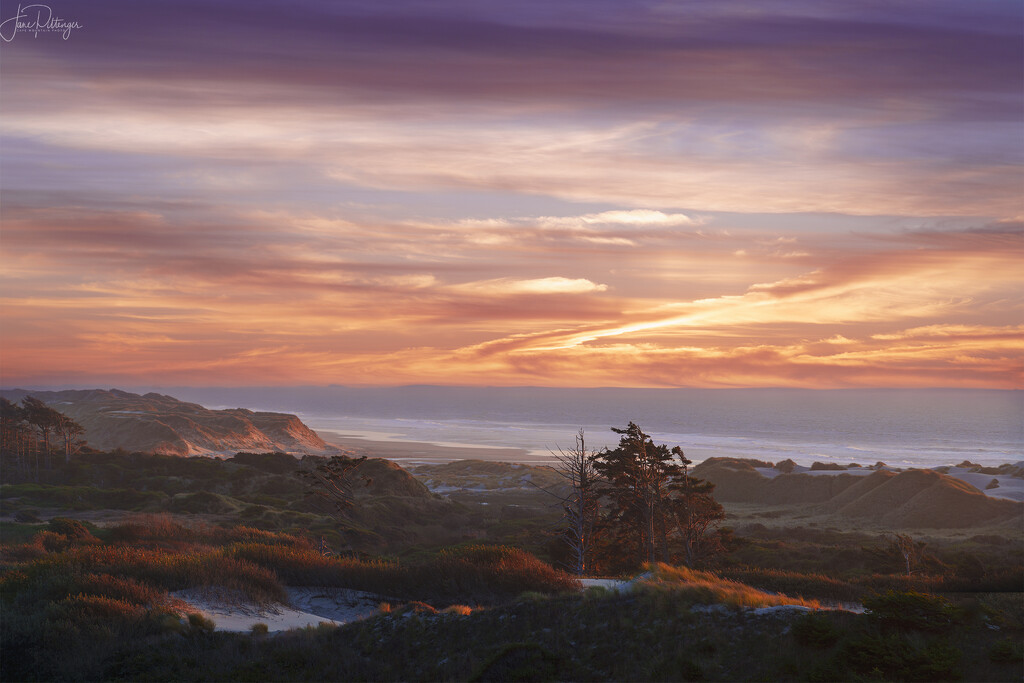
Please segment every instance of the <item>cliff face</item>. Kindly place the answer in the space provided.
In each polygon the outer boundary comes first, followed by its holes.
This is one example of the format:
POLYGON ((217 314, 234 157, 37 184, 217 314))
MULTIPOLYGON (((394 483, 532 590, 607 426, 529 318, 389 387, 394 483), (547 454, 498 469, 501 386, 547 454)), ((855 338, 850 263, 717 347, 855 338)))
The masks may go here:
POLYGON ((52 392, 4 391, 2 395, 15 402, 30 394, 77 421, 87 430, 84 436, 90 447, 102 450, 122 449, 173 455, 216 455, 245 451, 277 451, 302 454, 333 454, 339 451, 325 442, 294 415, 252 411, 244 409, 211 410, 197 404, 183 402, 169 396, 153 393, 142 395, 113 390, 73 390, 52 392))

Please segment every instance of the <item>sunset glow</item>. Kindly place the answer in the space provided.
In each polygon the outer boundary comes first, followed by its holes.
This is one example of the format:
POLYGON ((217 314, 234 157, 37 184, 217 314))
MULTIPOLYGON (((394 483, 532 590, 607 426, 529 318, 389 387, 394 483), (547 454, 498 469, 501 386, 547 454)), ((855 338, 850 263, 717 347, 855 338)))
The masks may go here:
POLYGON ((1024 388, 1024 214, 1021 4, 1008 2, 883 3, 748 2, 684 3, 307 2, 266 5, 102 1, 50 3, 83 26, 70 36, 18 34, 1 46, 2 180, 0 379, 3 385, 181 385, 416 384, 588 386, 1024 388))

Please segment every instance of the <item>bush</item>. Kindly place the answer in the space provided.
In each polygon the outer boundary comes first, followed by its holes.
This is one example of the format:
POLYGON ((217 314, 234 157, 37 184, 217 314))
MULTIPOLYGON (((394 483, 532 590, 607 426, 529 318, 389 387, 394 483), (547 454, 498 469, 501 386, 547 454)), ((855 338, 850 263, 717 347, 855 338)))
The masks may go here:
POLYGON ((536 643, 528 642, 506 645, 488 661, 477 675, 472 678, 473 681, 547 681, 557 679, 558 660, 551 652, 536 643))
POLYGON ((203 633, 212 633, 215 629, 215 623, 210 619, 199 613, 190 613, 188 616, 188 622, 190 627, 194 632, 203 633))
POLYGON ((670 591, 694 603, 707 604, 721 603, 733 607, 762 607, 786 605, 796 605, 820 609, 820 604, 816 601, 810 601, 799 598, 767 593, 738 582, 722 578, 712 573, 658 563, 654 565, 646 565, 650 575, 640 581, 639 585, 648 590, 657 590, 670 591))
POLYGON ((942 597, 910 591, 905 592, 889 591, 885 593, 865 598, 863 602, 865 608, 884 626, 924 631, 942 632, 951 628, 953 624, 960 620, 960 613, 950 602, 942 597))
POLYGON ((91 573, 118 575, 170 591, 205 586, 220 586, 238 591, 255 602, 286 602, 287 596, 273 572, 245 561, 226 556, 218 551, 194 552, 187 554, 174 554, 122 546, 87 546, 69 549, 65 552, 42 558, 26 566, 24 571, 31 580, 44 575, 71 575, 91 573))
POLYGON ((953 681, 962 679, 960 667, 961 653, 946 642, 934 641, 921 648, 917 647, 898 634, 869 634, 845 644, 841 657, 848 668, 855 672, 886 680, 931 681, 953 681))
POLYGON ((865 591, 863 587, 822 574, 744 567, 723 569, 718 572, 722 576, 765 590, 810 598, 840 602, 853 602, 860 601, 865 591))
POLYGON ((48 526, 48 530, 56 534, 62 535, 66 537, 70 540, 89 543, 98 543, 99 539, 94 536, 86 525, 80 521, 62 517, 50 519, 48 526))
POLYGON ((1002 664, 1020 663, 1024 662, 1024 647, 1019 643, 1009 640, 1000 640, 993 645, 989 652, 989 658, 992 662, 1002 664))
POLYGON ((839 640, 840 632, 832 622, 825 615, 810 613, 803 616, 794 623, 792 629, 794 637, 800 644, 816 648, 829 648, 839 640))

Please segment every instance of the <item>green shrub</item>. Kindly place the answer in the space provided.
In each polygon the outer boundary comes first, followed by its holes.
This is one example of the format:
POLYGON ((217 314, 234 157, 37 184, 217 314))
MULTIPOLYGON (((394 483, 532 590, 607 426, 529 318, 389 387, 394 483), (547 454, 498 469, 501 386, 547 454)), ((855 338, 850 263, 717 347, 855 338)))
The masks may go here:
POLYGON ((188 622, 191 630, 200 633, 212 633, 215 629, 215 623, 210 619, 199 613, 190 613, 188 616, 188 622))
POLYGON ((813 599, 847 602, 860 601, 865 591, 863 587, 822 574, 745 567, 721 569, 718 573, 724 578, 735 580, 760 589, 813 599))
POLYGON ((875 678, 879 677, 885 680, 928 681, 953 681, 962 679, 961 664, 962 653, 943 641, 933 641, 922 647, 917 647, 900 634, 868 634, 847 643, 843 646, 842 659, 849 670, 875 678))
POLYGON ((992 662, 1002 664, 1020 663, 1024 661, 1024 647, 1020 643, 1009 640, 1000 640, 995 643, 989 651, 989 658, 992 662))
POLYGON ((56 534, 62 535, 71 540, 82 541, 89 543, 98 543, 99 541, 92 533, 88 527, 81 521, 62 517, 58 517, 50 520, 48 524, 48 530, 56 534))
POLYGON ((823 614, 809 613, 796 620, 792 627, 794 638, 802 645, 817 648, 829 648, 839 640, 840 632, 829 618, 823 614))
POLYGON ((471 680, 476 681, 551 681, 557 679, 558 660, 551 652, 536 643, 530 642, 507 644, 492 657, 471 680))
POLYGON ((885 593, 865 598, 863 602, 865 608, 884 626, 925 631, 941 632, 950 629, 960 618, 958 610, 947 600, 942 597, 910 591, 905 592, 889 591, 885 593))

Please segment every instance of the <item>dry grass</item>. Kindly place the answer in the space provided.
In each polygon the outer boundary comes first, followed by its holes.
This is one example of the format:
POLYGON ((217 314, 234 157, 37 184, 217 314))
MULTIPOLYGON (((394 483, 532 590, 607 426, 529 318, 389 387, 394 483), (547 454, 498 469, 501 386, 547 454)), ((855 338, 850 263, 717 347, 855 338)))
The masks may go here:
POLYGON ((669 591, 677 596, 681 595, 694 603, 703 604, 722 604, 732 607, 766 607, 792 605, 820 609, 822 605, 818 601, 765 592, 739 582, 721 578, 713 573, 700 571, 658 563, 644 567, 649 574, 638 582, 642 589, 650 591, 669 591))

